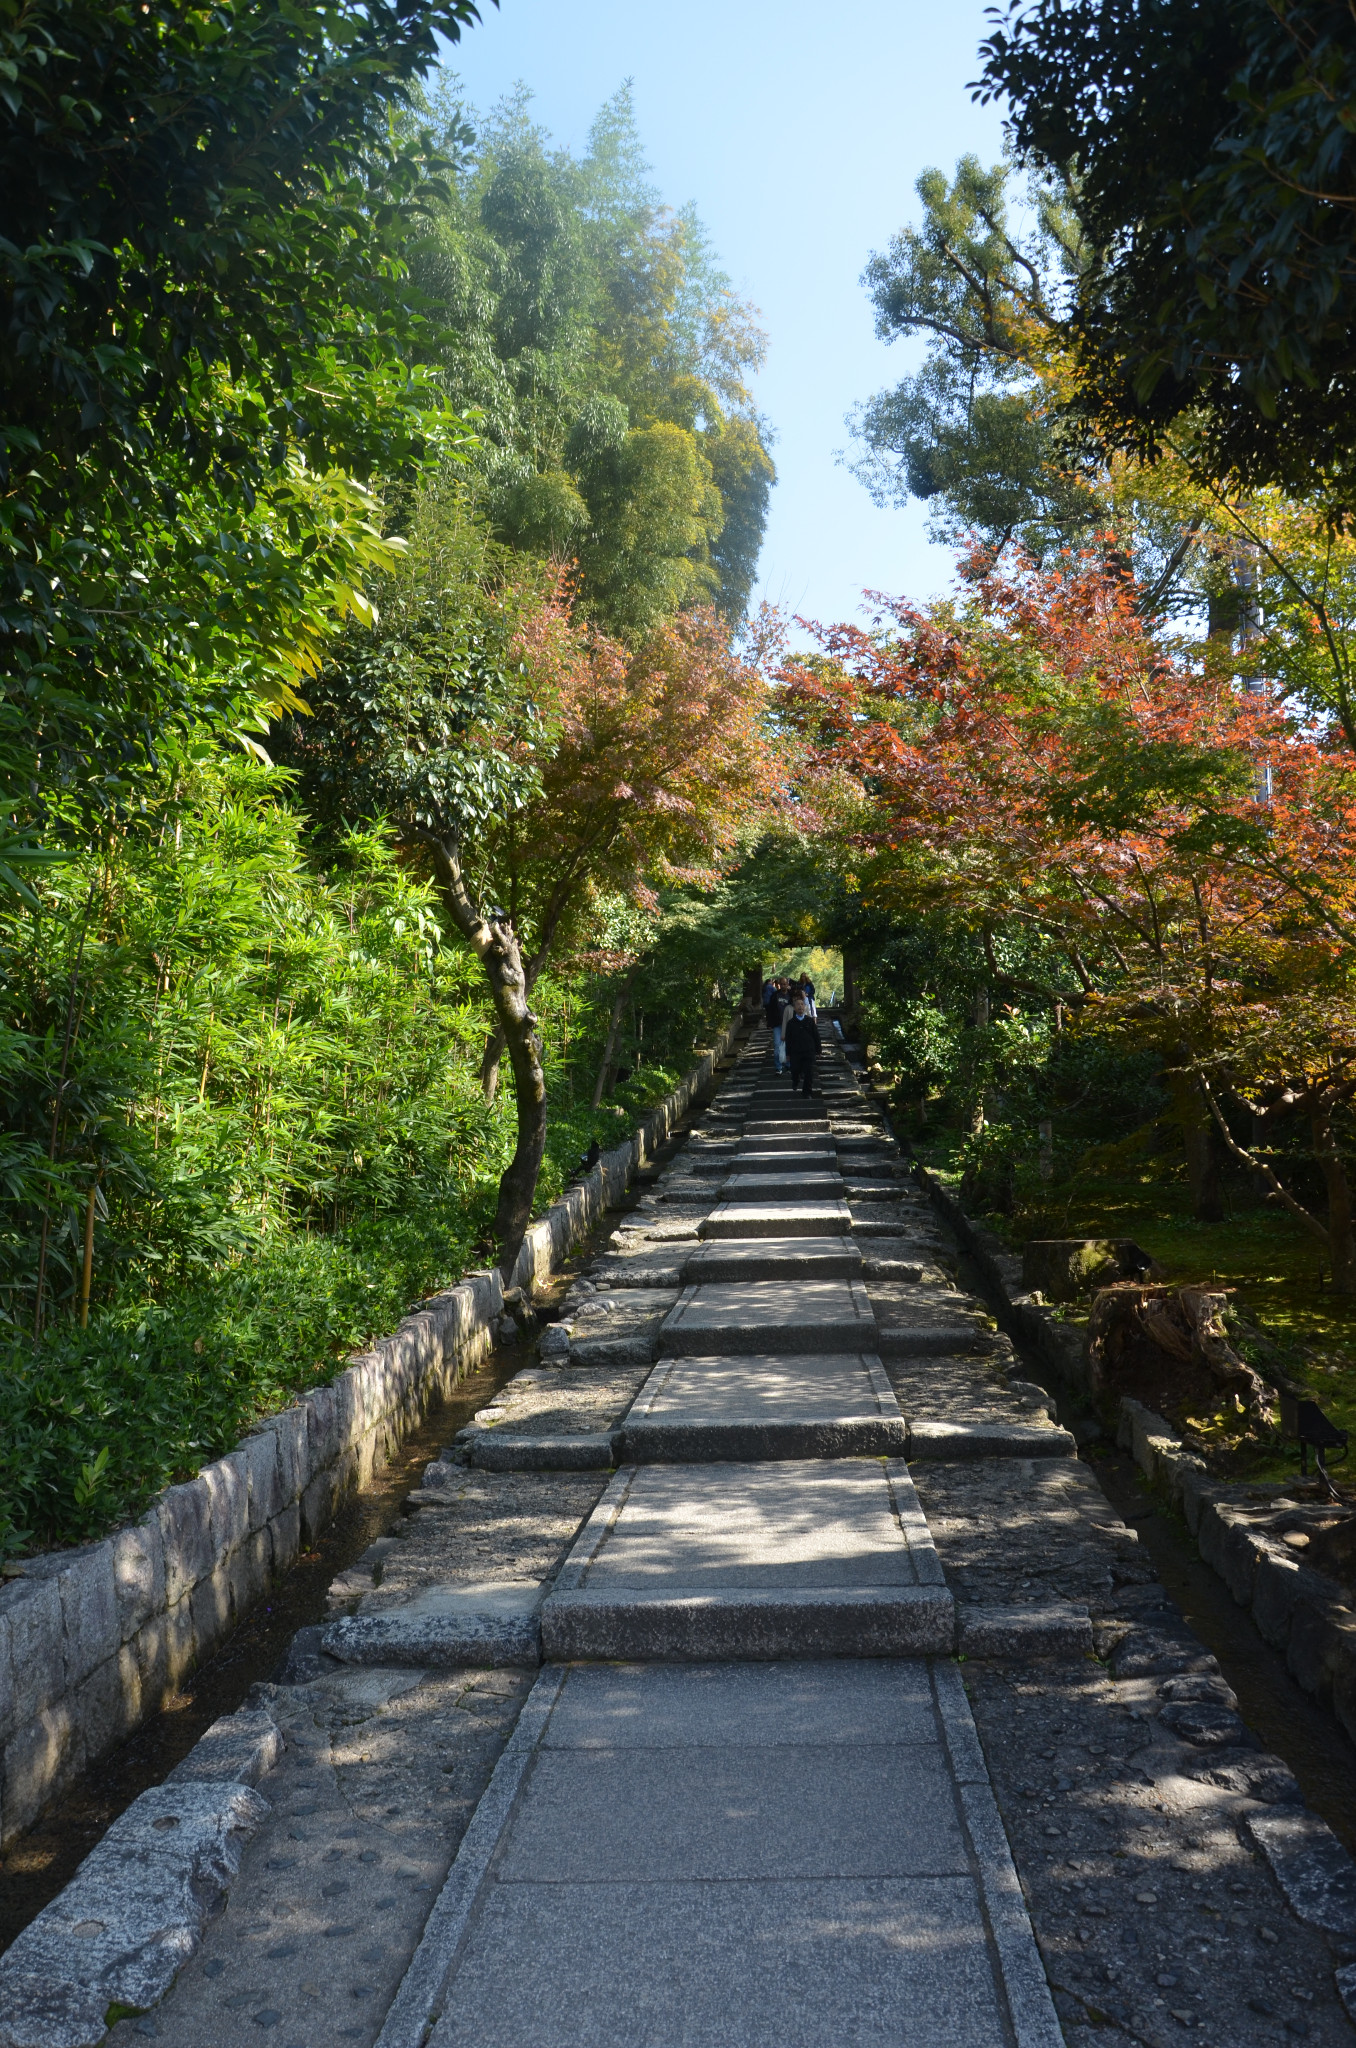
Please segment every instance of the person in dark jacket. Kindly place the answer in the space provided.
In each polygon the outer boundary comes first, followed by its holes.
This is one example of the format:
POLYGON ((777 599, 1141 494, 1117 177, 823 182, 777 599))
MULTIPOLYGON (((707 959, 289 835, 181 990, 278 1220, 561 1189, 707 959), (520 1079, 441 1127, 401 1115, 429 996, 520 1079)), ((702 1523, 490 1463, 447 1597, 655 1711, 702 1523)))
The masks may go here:
POLYGON ((786 1017, 783 1033, 787 1057, 790 1069, 792 1092, 801 1092, 808 1097, 812 1092, 814 1066, 820 1050, 819 1025, 810 1014, 804 993, 798 988, 795 992, 792 1013, 786 1017))
POLYGON ((772 1034, 774 1061, 777 1073, 781 1073, 785 1065, 782 1023, 787 1020, 788 1000, 785 984, 779 977, 769 982, 764 1004, 766 1024, 772 1034))

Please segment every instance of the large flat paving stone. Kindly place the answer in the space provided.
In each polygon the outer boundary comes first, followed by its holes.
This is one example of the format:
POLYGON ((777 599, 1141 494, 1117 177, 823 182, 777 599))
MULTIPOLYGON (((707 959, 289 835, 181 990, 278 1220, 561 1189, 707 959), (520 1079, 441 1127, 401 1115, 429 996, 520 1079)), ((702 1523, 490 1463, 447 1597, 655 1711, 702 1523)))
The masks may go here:
POLYGON ((430 2048, 522 2048, 821 2048, 851 2041, 858 2048, 1054 2048, 1058 2031, 1011 2031, 1005 1962, 991 1935, 995 1902, 1011 1871, 962 1840, 958 1791, 924 1662, 571 1668, 485 1871, 454 1972, 438 2001, 443 2012, 430 2048))
POLYGON ((627 1466, 618 1471, 578 1539, 542 1609, 542 1653, 549 1659, 648 1658, 664 1661, 926 1654, 950 1647, 955 1614, 906 1468, 901 1460, 847 1459, 747 1464, 627 1466))
POLYGON ((688 2048, 821 2048, 844 2041, 863 2048, 993 2048, 1007 2037, 973 1881, 955 1878, 803 1880, 786 1883, 510 1884, 495 1886, 456 1975, 448 2009, 430 2040, 434 2048, 688 2048))
POLYGON ((876 1350, 876 1318, 862 1282, 853 1279, 806 1278, 789 1285, 778 1280, 704 1283, 686 1286, 657 1335, 661 1357, 776 1351, 788 1353, 876 1350))
POLYGON ((765 1157, 810 1154, 819 1159, 832 1159, 834 1151, 833 1137, 827 1126, 816 1125, 812 1128, 792 1131, 759 1129, 755 1126, 745 1134, 739 1145, 736 1157, 748 1152, 765 1157))
POLYGON ((806 1171, 786 1172, 776 1171, 746 1172, 741 1167, 722 1181, 720 1192, 722 1199, 743 1201, 818 1200, 836 1198, 846 1193, 846 1182, 836 1171, 806 1171))
POLYGON ((687 1256, 681 1277, 689 1283, 860 1276, 864 1263, 862 1251, 850 1238, 829 1236, 707 1241, 687 1256))
POLYGON ((827 1117, 823 1115, 808 1117, 801 1111, 793 1114, 789 1107, 787 1113, 772 1120, 751 1115, 745 1122, 744 1137, 761 1139, 771 1136, 803 1136, 827 1132, 829 1128, 827 1117))
POLYGON ((547 1751, 540 1759, 500 1864, 501 1880, 565 1884, 705 1879, 756 1881, 889 1875, 960 1875, 967 1866, 941 1745, 864 1744, 695 1746, 547 1751))
POLYGON ((689 1666, 635 1664, 574 1667, 552 1715, 544 1740, 547 1747, 650 1749, 683 1745, 697 1748, 829 1744, 930 1742, 936 1734, 927 1664, 917 1660, 867 1660, 788 1661, 770 1665, 716 1664, 689 1666))
POLYGON ((836 1171, 835 1156, 827 1139, 823 1145, 814 1150, 805 1141, 783 1149, 766 1149, 763 1141, 756 1140, 740 1147, 726 1165, 725 1173, 775 1175, 824 1174, 833 1175, 836 1171))
POLYGON ((905 1455, 907 1427, 880 1361, 869 1353, 685 1358, 665 1361, 654 1369, 617 1435, 618 1462, 685 1462, 905 1455))
POLYGON ((809 1201, 798 1194, 796 1198, 780 1202, 762 1202, 722 1200, 694 1227, 694 1234, 702 1239, 846 1236, 853 1224, 846 1200, 809 1201))

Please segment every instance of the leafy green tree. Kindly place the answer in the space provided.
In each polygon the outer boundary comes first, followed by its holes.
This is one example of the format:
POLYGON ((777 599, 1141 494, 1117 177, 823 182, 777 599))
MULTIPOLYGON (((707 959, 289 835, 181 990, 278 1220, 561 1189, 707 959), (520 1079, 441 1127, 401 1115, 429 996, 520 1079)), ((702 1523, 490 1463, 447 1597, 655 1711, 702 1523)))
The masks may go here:
POLYGON ((1356 506, 1356 393, 1349 341, 1356 310, 1356 153, 1350 123, 1356 76, 1350 12, 1339 0, 1070 0, 1016 0, 984 46, 983 97, 1006 96, 1019 152, 1074 179, 1080 221, 1096 254, 1082 275, 1069 329, 1083 373, 1082 410, 1104 443, 1150 455, 1187 430, 1214 476, 1252 486, 1273 483, 1300 498, 1318 489, 1344 517, 1356 506))
POLYGON ((895 234, 887 251, 873 256, 863 276, 876 310, 876 333, 887 342, 914 335, 926 336, 928 351, 920 370, 858 409, 852 423, 865 451, 853 467, 880 504, 921 498, 939 507, 938 528, 947 539, 976 532, 998 548, 1014 537, 1035 557, 1083 537, 1105 515, 1093 487, 1093 472, 1062 426, 1048 378, 1060 285, 1084 260, 1077 229, 1054 187, 1036 188, 1036 225, 1024 233, 1010 219, 1008 164, 986 168, 969 155, 958 162, 953 182, 933 168, 917 180, 923 223, 895 234))
MULTIPOLYGON (((775 471, 746 380, 762 358, 763 338, 716 264, 696 217, 659 206, 645 166, 625 89, 599 114, 582 160, 551 149, 518 97, 489 122, 450 194, 408 245, 413 273, 447 329, 436 366, 451 406, 480 413, 482 504, 498 535, 516 547, 579 566, 579 602, 601 626, 635 643, 676 610, 712 602, 732 621, 747 609, 775 471)), ((436 115, 460 135, 460 110, 444 98, 436 115)))
POLYGON ((224 0, 208 13, 174 0, 108 7, 81 0, 0 0, 0 181, 7 199, 0 250, 0 622, 3 626, 0 801, 32 827, 52 803, 104 803, 151 757, 168 724, 212 714, 228 725, 256 702, 287 702, 332 622, 357 603, 363 577, 387 560, 361 480, 417 465, 437 416, 407 368, 419 317, 391 239, 395 220, 418 202, 435 167, 423 142, 394 129, 389 116, 448 39, 477 17, 469 0, 336 0, 300 9, 224 0))

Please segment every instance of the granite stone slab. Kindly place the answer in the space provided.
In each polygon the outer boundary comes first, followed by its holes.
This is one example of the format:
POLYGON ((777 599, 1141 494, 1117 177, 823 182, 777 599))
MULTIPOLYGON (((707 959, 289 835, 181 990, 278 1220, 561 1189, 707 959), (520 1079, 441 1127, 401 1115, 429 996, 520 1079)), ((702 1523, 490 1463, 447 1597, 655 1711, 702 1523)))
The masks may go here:
POLYGON ((863 1252, 849 1237, 798 1237, 708 1241, 687 1256, 681 1279, 690 1284, 729 1281, 859 1277, 863 1268, 863 1252))
POLYGON ((814 1200, 837 1198, 845 1193, 845 1183, 837 1171, 745 1172, 741 1165, 720 1184, 719 1192, 722 1199, 755 1201, 814 1200))
POLYGON ((91 2048, 105 2037, 105 2012, 115 2003, 141 2010, 156 2005, 198 1946, 207 1920, 223 1901, 245 1845, 270 1810, 266 1801, 242 1784, 178 1782, 147 1790, 119 1817, 58 1896, 19 1934, 0 1960, 0 2042, 7 2048, 91 2048))
POLYGON ((773 1351, 792 1353, 876 1350, 876 1321, 867 1293, 858 1279, 801 1279, 793 1287, 776 1280, 693 1284, 686 1286, 658 1334, 659 1353, 665 1357, 773 1351))
POLYGON ((493 1429, 478 1433, 469 1445, 469 1464, 486 1471, 577 1470, 609 1469, 614 1463, 612 1432, 604 1431, 569 1434, 532 1434, 506 1429, 493 1429))
POLYGON ((954 1603, 948 1590, 935 1584, 814 1589, 724 1590, 670 1586, 666 1591, 613 1593, 603 1589, 552 1593, 542 1608, 542 1657, 554 1661, 634 1659, 700 1663, 715 1659, 747 1661, 795 1658, 915 1657, 950 1653, 954 1645, 954 1603))
POLYGON ((742 1145, 724 1169, 727 1175, 769 1175, 776 1178, 792 1175, 833 1176, 837 1171, 834 1154, 827 1139, 818 1149, 811 1149, 808 1144, 782 1149, 766 1149, 760 1141, 754 1140, 742 1145))
POLYGON ((1069 1432, 1059 1427, 1001 1421, 957 1423, 909 1415, 908 1456, 912 1459, 958 1460, 963 1459, 1021 1457, 1030 1458, 1076 1458, 1077 1442, 1069 1432))
POLYGON ((692 1230, 701 1239, 846 1236, 853 1224, 846 1201, 797 1199, 780 1202, 755 1202, 723 1200, 692 1230))
POLYGON ((961 1875, 967 1864, 944 1755, 935 1739, 929 1743, 751 1744, 673 1743, 645 1749, 553 1746, 542 1755, 499 1861, 500 1882, 580 1883, 710 1879, 756 1881, 890 1875, 961 1875))
POLYGON ((905 1454, 908 1430, 878 1358, 857 1354, 715 1356, 666 1360, 655 1368, 617 1435, 617 1456, 623 1462, 791 1459, 905 1454))
POLYGON ((1005 2039, 1003 2010, 987 1950, 976 1887, 969 1878, 802 1880, 780 1884, 694 1883, 495 1886, 467 1949, 429 2048, 637 2048, 820 2048, 847 2041, 859 2048, 993 2048, 1005 2039))
POLYGON ((321 1641, 326 1653, 344 1663, 445 1669, 457 1666, 529 1667, 540 1662, 540 1638, 537 1615, 542 1589, 536 1582, 492 1581, 427 1587, 400 1605, 363 1609, 330 1625, 321 1641))
POLYGON ((755 1126, 746 1131, 735 1156, 740 1158, 747 1151, 765 1157, 780 1157, 808 1154, 819 1160, 832 1159, 834 1154, 834 1140, 827 1126, 817 1124, 806 1129, 788 1131, 779 1128, 772 1130, 755 1126))
POLYGON ((913 1586, 920 1580, 915 1551, 927 1558, 925 1576, 940 1581, 936 1558, 904 1464, 869 1459, 624 1468, 615 1475, 560 1570, 554 1590, 646 1593, 848 1589, 913 1586))
POLYGON ((928 1743, 936 1737, 928 1669, 921 1661, 865 1660, 790 1660, 770 1666, 721 1663, 698 1666, 636 1664, 574 1667, 544 1736, 546 1747, 643 1751, 680 1745, 708 1749, 807 1744, 928 1743))

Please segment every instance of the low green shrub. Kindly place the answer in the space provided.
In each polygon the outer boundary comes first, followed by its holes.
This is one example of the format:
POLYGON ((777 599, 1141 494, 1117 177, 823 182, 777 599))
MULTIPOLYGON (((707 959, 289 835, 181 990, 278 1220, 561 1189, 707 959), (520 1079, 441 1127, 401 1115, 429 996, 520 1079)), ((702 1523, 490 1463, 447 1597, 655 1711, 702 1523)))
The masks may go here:
POLYGON ((472 1247, 461 1217, 439 1225, 388 1217, 338 1237, 291 1235, 161 1302, 143 1299, 106 1312, 87 1330, 59 1324, 38 1345, 15 1335, 0 1354, 0 1552, 43 1548, 89 1539, 142 1508, 163 1485, 186 1479, 232 1446, 251 1425, 335 1374, 347 1354, 392 1329, 413 1302, 456 1278, 471 1260, 472 1247))

